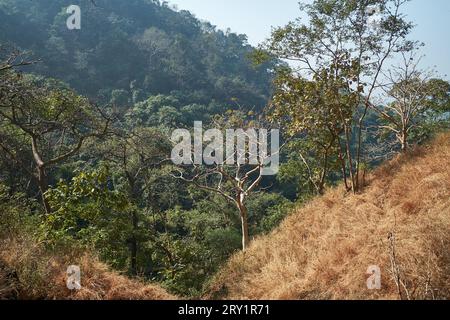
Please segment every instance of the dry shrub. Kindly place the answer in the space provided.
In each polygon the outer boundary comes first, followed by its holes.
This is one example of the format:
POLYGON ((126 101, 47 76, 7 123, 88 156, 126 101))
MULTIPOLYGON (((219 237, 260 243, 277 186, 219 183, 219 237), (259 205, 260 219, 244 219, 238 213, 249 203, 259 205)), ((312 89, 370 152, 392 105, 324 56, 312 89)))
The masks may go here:
POLYGON ((6 269, 0 268, 0 300, 2 300, 13 299, 17 294, 15 291, 14 287, 11 282, 11 277, 14 275, 10 274, 6 269))
POLYGON ((157 285, 147 284, 142 281, 131 279, 110 270, 94 256, 88 253, 73 252, 60 252, 51 254, 45 250, 43 245, 36 243, 34 239, 26 237, 17 237, 0 240, 0 299, 19 299, 80 300, 169 300, 175 298, 157 285), (81 270, 81 290, 70 291, 66 286, 67 276, 66 272, 69 265, 79 265, 81 270))
POLYGON ((299 209, 284 221, 281 226, 270 235, 255 240, 247 252, 235 255, 212 282, 206 298, 248 299, 450 299, 450 134, 439 136, 431 146, 418 148, 406 155, 399 156, 369 175, 367 188, 359 195, 347 195, 339 188, 329 190, 325 196, 316 199, 299 209), (370 265, 378 265, 382 272, 382 290, 368 290, 366 283, 367 278, 366 271, 370 265))

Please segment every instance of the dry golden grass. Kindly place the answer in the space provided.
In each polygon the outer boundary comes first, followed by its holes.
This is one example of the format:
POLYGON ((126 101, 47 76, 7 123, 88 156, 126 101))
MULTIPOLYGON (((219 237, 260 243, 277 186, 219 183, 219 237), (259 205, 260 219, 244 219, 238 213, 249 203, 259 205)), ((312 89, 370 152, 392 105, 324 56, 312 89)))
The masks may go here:
POLYGON ((0 241, 0 299, 28 299, 67 300, 171 300, 175 298, 160 287, 140 281, 130 279, 115 272, 110 271, 107 266, 100 262, 93 256, 87 253, 81 254, 74 253, 51 255, 44 251, 42 246, 24 237, 0 241), (82 290, 69 291, 66 286, 67 276, 66 272, 69 265, 78 265, 81 269, 81 280, 82 290))
POLYGON ((407 155, 400 156, 380 168, 368 177, 368 186, 360 195, 347 195, 342 188, 335 188, 296 211, 273 233, 255 240, 247 252, 235 255, 212 282, 207 298, 245 299, 450 299, 450 133, 439 137, 431 146, 419 148, 407 155), (366 271, 370 265, 379 265, 382 273, 382 290, 367 290, 366 271), (400 279, 400 291, 397 285, 395 279, 400 279), (392 265, 399 267, 397 271, 393 272, 392 265), (392 263, 393 253, 395 248, 395 258, 392 263))

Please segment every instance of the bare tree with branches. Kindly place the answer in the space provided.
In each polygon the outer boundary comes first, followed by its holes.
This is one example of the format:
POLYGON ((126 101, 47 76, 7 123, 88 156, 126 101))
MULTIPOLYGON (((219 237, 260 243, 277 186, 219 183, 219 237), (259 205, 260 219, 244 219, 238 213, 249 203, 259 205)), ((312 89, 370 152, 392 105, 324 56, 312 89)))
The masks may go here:
POLYGON ((445 112, 449 110, 450 98, 450 84, 443 80, 436 78, 433 71, 421 70, 419 66, 421 61, 414 52, 406 53, 402 52, 402 65, 393 67, 386 75, 389 80, 387 84, 382 87, 388 102, 383 104, 371 106, 380 115, 384 122, 379 128, 394 135, 403 152, 407 151, 409 147, 409 140, 412 130, 416 129, 421 127, 428 114, 432 113, 435 111, 445 112))
MULTIPOLYGON (((248 247, 250 243, 247 201, 251 194, 262 191, 261 185, 265 175, 267 175, 267 166, 279 152, 279 150, 274 150, 272 144, 272 150, 270 156, 267 150, 267 144, 269 138, 266 131, 260 131, 258 140, 258 134, 254 128, 256 123, 252 121, 246 122, 243 115, 238 112, 225 120, 216 122, 217 127, 222 129, 234 123, 247 129, 232 130, 234 135, 235 133, 245 135, 245 139, 249 143, 242 147, 231 145, 230 141, 234 142, 234 138, 229 140, 230 129, 227 130, 227 149, 225 161, 217 161, 211 165, 201 165, 193 163, 184 167, 185 170, 177 169, 174 177, 192 184, 200 189, 215 193, 220 195, 235 206, 238 210, 241 222, 242 240, 242 250, 245 251, 248 247)), ((275 137, 271 135, 272 141, 275 137)))
POLYGON ((25 66, 29 66, 38 62, 40 60, 33 60, 29 58, 27 54, 17 49, 9 49, 3 45, 0 44, 0 72, 2 72, 13 69, 25 66))

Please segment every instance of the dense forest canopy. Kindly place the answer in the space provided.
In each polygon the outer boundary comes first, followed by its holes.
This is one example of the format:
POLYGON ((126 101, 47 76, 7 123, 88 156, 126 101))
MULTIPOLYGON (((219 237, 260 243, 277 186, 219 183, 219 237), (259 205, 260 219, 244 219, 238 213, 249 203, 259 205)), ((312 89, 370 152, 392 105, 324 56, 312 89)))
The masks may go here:
POLYGON ((149 0, 131 0, 65 1, 43 0, 38 1, 18 0, 1 0, 0 5, 0 41, 9 42, 32 53, 42 61, 30 70, 43 75, 61 79, 83 94, 100 99, 104 102, 114 102, 118 104, 129 104, 142 101, 155 94, 176 95, 184 104, 197 103, 208 105, 212 103, 223 105, 236 103, 259 109, 265 105, 269 97, 272 63, 255 67, 247 56, 254 50, 247 42, 246 36, 216 29, 212 24, 198 20, 189 11, 175 11, 165 2, 149 0), (80 5, 82 12, 82 26, 80 30, 68 30, 65 23, 68 15, 65 10, 71 4, 80 5))

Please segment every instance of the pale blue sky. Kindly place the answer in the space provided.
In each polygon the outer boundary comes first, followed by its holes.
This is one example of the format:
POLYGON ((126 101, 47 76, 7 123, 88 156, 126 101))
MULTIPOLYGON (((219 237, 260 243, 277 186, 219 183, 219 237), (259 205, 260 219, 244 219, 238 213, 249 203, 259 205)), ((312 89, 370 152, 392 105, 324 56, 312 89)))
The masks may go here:
MULTIPOLYGON (((281 26, 301 15, 298 5, 298 0, 170 0, 170 4, 175 4, 180 9, 188 10, 201 19, 206 20, 224 30, 230 28, 233 32, 246 34, 251 44, 256 45, 268 37, 272 26, 281 26)), ((450 75, 450 0, 413 0, 405 6, 405 12, 417 26, 412 35, 413 39, 425 42, 426 46, 423 51, 426 56, 423 61, 426 68, 435 66, 441 76, 450 75)))

